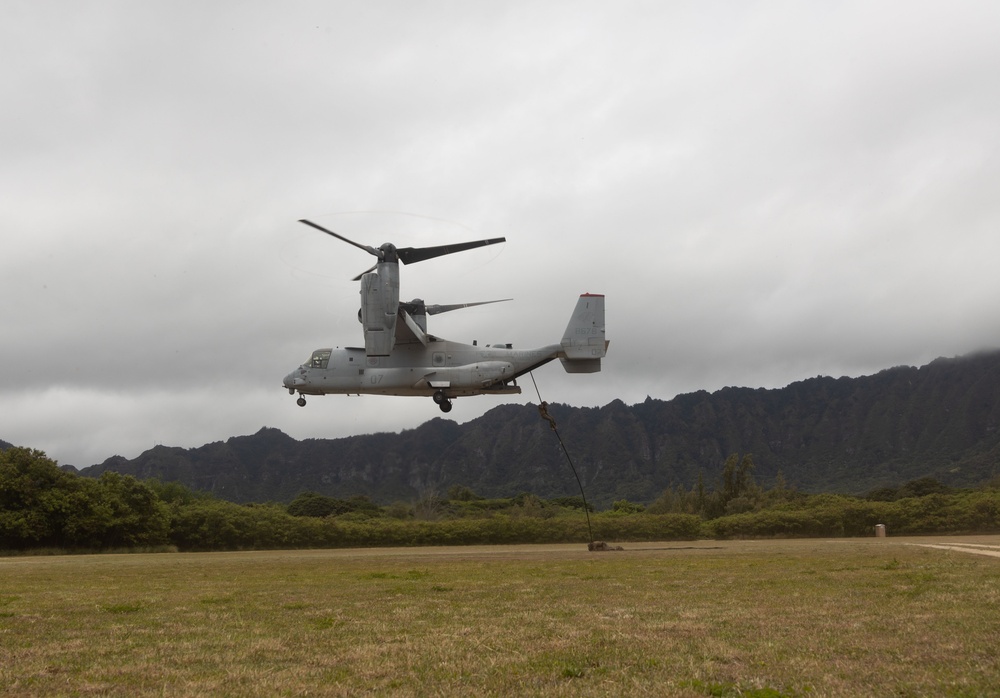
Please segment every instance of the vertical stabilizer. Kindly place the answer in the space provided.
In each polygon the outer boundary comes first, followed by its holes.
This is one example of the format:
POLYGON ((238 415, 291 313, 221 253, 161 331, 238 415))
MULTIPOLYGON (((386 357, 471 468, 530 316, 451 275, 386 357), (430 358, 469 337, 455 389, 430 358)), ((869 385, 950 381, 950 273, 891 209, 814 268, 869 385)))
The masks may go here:
POLYGON ((603 294, 591 294, 587 293, 580 296, 561 342, 561 360, 565 370, 572 373, 583 372, 587 373, 601 371, 601 358, 606 355, 608 342, 605 331, 605 298, 603 294))

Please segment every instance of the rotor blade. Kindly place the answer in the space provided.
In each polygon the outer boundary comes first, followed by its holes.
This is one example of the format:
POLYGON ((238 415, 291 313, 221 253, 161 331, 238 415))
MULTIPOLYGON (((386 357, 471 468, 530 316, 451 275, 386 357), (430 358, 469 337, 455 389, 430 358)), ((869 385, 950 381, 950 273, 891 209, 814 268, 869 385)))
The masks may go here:
POLYGON ((400 261, 404 264, 408 264, 426 260, 441 256, 489 245, 505 242, 505 238, 491 239, 433 247, 417 248, 401 248, 396 250, 400 261))
POLYGON ((511 301, 513 299, 502 299, 496 300, 461 304, 443 305, 434 305, 426 306, 426 314, 433 315, 460 309, 495 303, 511 301))
POLYGON ((364 275, 373 271, 378 267, 377 263, 365 271, 353 278, 352 281, 360 281, 364 275))
POLYGON ((406 310, 401 310, 400 312, 407 326, 416 337, 424 346, 428 345, 429 340, 426 334, 406 310))
POLYGON ((305 219, 300 219, 299 222, 305 224, 330 235, 338 239, 361 249, 381 259, 383 255, 382 255, 381 251, 366 245, 360 244, 310 221, 305 219))

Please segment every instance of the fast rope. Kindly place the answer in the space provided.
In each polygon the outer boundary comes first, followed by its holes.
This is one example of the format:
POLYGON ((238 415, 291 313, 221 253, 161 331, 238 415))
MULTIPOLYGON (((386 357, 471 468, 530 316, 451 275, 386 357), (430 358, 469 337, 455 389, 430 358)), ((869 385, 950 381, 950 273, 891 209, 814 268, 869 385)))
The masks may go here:
POLYGON ((586 517, 591 550, 594 546, 594 539, 589 514, 589 510, 583 485, 568 451, 558 431, 556 421, 548 412, 548 403, 542 400, 537 384, 534 378, 533 373, 529 372, 537 394, 539 402, 538 409, 542 418, 548 422, 551 429, 556 436, 579 486, 583 502, 583 506, 586 517))

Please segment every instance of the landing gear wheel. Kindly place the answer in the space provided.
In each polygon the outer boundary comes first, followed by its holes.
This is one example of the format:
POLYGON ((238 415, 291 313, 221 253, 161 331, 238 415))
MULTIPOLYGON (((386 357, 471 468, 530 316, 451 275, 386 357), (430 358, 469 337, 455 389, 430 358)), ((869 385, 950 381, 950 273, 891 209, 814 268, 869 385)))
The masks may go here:
POLYGON ((438 404, 442 412, 447 413, 451 411, 453 406, 452 402, 446 399, 438 404))
POLYGON ((443 390, 438 390, 433 394, 432 398, 435 403, 441 405, 448 400, 443 390))
POLYGON ((296 404, 301 407, 305 407, 307 403, 304 397, 301 396, 297 399, 296 404))

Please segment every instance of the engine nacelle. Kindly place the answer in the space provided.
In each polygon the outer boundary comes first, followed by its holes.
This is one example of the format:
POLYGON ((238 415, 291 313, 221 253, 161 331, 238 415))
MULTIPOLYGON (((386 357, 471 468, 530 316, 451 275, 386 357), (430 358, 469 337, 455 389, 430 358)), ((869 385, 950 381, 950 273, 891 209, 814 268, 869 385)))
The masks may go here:
POLYGON ((371 356, 388 356, 392 351, 395 341, 395 327, 397 318, 398 298, 398 277, 394 283, 390 273, 366 273, 361 280, 361 320, 364 332, 366 355, 371 356))

